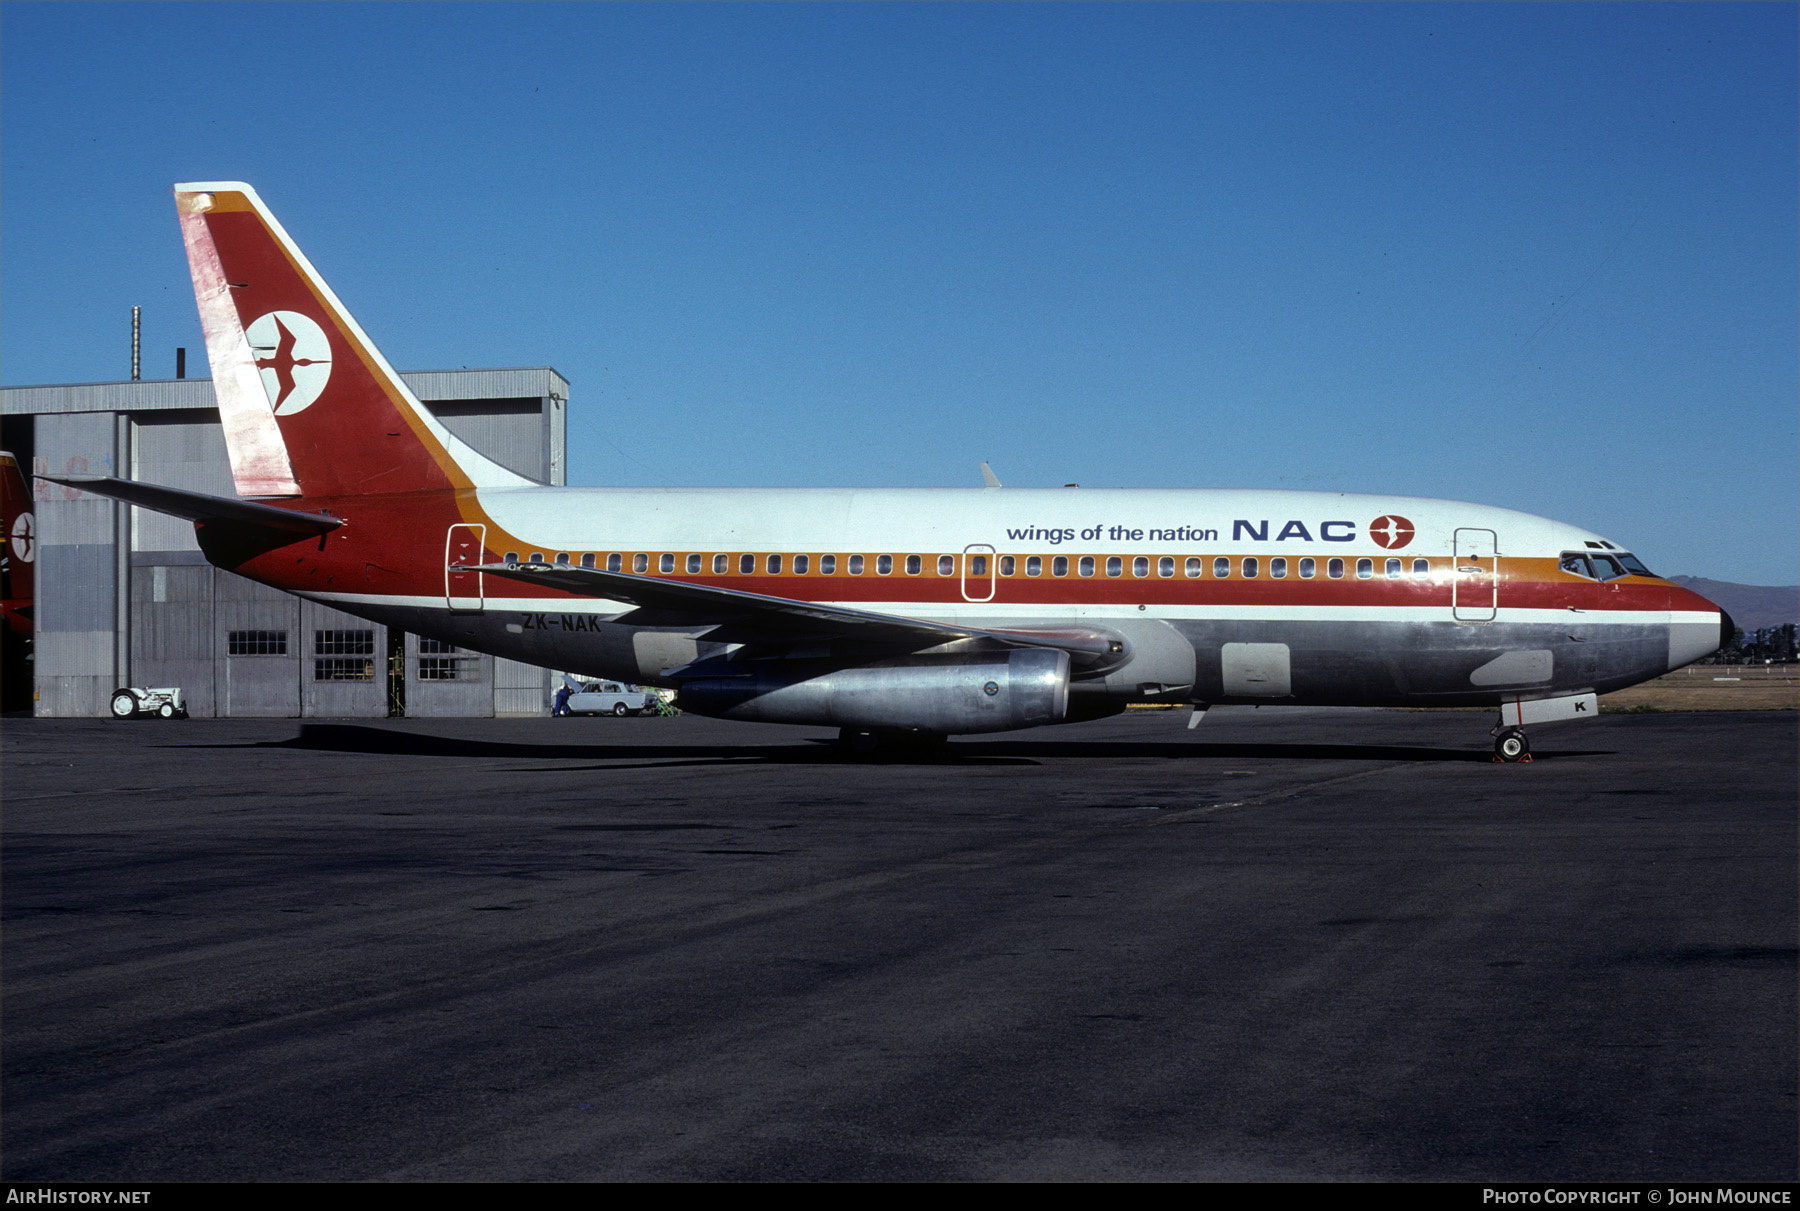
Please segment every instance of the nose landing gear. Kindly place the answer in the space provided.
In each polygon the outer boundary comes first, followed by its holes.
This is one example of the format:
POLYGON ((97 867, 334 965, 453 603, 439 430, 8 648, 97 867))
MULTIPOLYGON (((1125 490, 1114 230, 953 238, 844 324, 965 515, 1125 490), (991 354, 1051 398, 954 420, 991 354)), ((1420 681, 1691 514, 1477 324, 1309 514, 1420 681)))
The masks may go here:
POLYGON ((1532 759, 1528 739, 1522 727, 1502 727, 1497 731, 1494 744, 1494 762, 1513 763, 1530 763, 1532 759))

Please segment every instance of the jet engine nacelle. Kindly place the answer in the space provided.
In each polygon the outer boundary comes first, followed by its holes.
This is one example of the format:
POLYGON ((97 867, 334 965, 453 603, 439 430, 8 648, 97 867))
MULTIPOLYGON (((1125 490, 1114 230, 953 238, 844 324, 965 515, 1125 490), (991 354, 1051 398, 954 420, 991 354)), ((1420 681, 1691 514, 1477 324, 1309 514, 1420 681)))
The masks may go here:
POLYGON ((706 678, 685 682, 678 691, 677 705, 692 713, 735 720, 822 725, 871 730, 898 730, 947 735, 1004 731, 1063 721, 1068 710, 1070 657, 1064 651, 1032 649, 901 657, 850 668, 795 667, 797 662, 755 662, 746 676, 706 678))

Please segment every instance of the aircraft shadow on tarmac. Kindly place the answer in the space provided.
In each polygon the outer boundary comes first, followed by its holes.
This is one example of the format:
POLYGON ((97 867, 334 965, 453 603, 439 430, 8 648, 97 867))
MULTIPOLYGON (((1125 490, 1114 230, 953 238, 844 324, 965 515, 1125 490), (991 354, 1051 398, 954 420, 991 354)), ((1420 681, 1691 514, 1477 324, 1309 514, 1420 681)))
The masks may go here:
MULTIPOLYGON (((1377 744, 1073 741, 1050 739, 959 740, 937 749, 905 750, 871 759, 853 756, 827 738, 813 738, 799 743, 729 745, 526 743, 448 737, 366 725, 304 723, 296 737, 236 744, 175 747, 263 748, 424 757, 698 764, 737 763, 812 764, 1034 764, 1050 758, 1208 760, 1275 759, 1279 760, 1492 763, 1489 750, 1377 744)), ((1535 760, 1607 755, 1607 750, 1551 750, 1534 753, 1535 760)))

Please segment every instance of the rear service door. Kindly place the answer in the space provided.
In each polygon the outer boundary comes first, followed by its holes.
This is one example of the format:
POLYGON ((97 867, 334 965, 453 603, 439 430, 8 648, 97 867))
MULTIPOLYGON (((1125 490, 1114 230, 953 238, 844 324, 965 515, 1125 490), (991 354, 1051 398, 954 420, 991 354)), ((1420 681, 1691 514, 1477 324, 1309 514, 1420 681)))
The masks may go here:
POLYGON ((1459 622, 1491 622, 1495 619, 1497 604, 1497 537, 1494 531, 1480 528, 1458 528, 1454 535, 1455 568, 1453 582, 1453 618, 1459 622))
POLYGON ((480 612, 484 609, 482 574, 478 572, 454 570, 460 565, 475 565, 483 562, 485 525, 456 524, 448 528, 445 571, 446 601, 448 609, 459 612, 480 612))

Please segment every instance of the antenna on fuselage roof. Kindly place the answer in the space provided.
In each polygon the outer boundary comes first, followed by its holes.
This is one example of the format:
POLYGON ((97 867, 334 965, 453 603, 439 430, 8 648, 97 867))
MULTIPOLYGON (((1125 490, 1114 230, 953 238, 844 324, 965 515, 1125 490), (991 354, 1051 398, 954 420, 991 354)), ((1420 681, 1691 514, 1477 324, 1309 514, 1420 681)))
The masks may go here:
POLYGON ((997 477, 991 468, 988 462, 984 461, 980 463, 980 468, 984 482, 984 486, 989 489, 996 489, 1002 487, 1001 481, 997 477))

